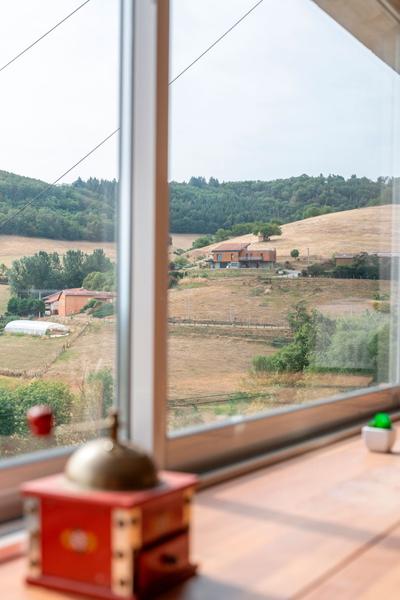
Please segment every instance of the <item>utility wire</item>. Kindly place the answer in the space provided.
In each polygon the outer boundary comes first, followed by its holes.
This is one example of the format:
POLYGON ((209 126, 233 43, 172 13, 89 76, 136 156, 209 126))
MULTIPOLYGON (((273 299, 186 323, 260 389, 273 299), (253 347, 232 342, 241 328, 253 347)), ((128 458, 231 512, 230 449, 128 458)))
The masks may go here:
POLYGON ((258 7, 264 0, 260 0, 254 5, 227 30, 216 40, 205 50, 193 61, 186 67, 176 76, 169 82, 169 86, 173 83, 178 79, 193 66, 223 39, 238 25, 258 7))
POLYGON ((16 61, 37 44, 62 24, 75 14, 91 0, 87 0, 84 2, 73 11, 62 19, 62 20, 56 23, 51 29, 47 31, 42 35, 25 48, 0 68, 0 72, 4 71, 5 69, 16 61))
POLYGON ((73 165, 55 180, 47 185, 42 191, 29 201, 9 217, 0 223, 0 230, 8 223, 12 220, 19 214, 35 202, 42 196, 50 189, 54 187, 55 185, 75 168, 85 160, 102 146, 119 131, 119 127, 106 137, 87 153, 82 157, 73 165))
MULTIPOLYGON (((53 182, 47 185, 45 189, 24 205, 15 213, 0 223, 0 230, 18 215, 35 202, 46 192, 53 187, 64 177, 117 133, 120 129, 119 127, 101 141, 101 142, 71 167, 61 175, 53 182)), ((264 0, 260 0, 254 5, 227 30, 182 71, 170 81, 168 85, 171 85, 198 62, 200 60, 235 28, 239 24, 257 8, 264 0)), ((57 27, 91 0, 86 1, 56 25, 10 61, 0 69, 0 72, 6 68, 57 27)))

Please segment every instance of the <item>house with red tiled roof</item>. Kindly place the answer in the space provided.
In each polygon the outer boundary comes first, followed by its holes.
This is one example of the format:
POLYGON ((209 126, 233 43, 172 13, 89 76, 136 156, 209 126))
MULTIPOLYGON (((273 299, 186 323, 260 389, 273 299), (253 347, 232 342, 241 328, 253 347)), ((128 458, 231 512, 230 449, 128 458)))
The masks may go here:
POLYGON ((114 292, 98 291, 92 291, 82 288, 70 288, 52 294, 44 298, 46 314, 66 316, 78 313, 92 299, 99 300, 97 301, 113 303, 116 296, 114 292))
POLYGON ((247 242, 226 242, 212 249, 211 253, 212 257, 210 261, 211 268, 273 268, 276 262, 276 250, 268 248, 247 242))

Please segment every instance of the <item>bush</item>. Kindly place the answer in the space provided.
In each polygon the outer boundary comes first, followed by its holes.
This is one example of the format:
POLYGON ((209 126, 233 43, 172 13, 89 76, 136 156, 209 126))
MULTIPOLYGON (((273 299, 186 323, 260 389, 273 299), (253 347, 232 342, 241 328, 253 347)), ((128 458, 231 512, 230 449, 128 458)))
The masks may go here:
POLYGON ((173 269, 175 270, 179 270, 183 269, 188 266, 190 262, 186 256, 181 255, 174 259, 173 264, 173 269))
POLYGON ((20 298, 14 296, 9 299, 7 307, 7 314, 11 315, 26 316, 32 316, 37 315, 41 316, 45 311, 45 305, 43 301, 38 299, 32 298, 20 298))
POLYGON ((91 298, 80 311, 80 313, 86 312, 86 311, 95 307, 98 303, 98 302, 95 298, 91 298))
POLYGON ((193 241, 192 245, 192 249, 198 249, 209 245, 213 243, 213 237, 211 236, 202 236, 193 241))
POLYGON ((100 307, 95 309, 92 313, 92 316, 98 318, 102 318, 116 314, 115 313, 115 308, 113 304, 109 303, 105 303, 100 306, 100 307))
POLYGON ((390 303, 381 300, 377 300, 373 302, 373 309, 378 312, 385 313, 390 313, 390 303))
POLYGON ((20 318, 20 316, 16 315, 6 315, 8 316, 2 317, 0 319, 0 333, 3 333, 5 327, 8 323, 12 321, 19 320, 20 318))
POLYGON ((100 272, 96 271, 89 273, 83 280, 82 287, 89 290, 102 291, 114 291, 116 287, 116 276, 115 269, 104 272, 100 272))
POLYGON ((17 433, 24 433, 28 431, 26 419, 26 414, 29 409, 36 405, 44 404, 49 406, 53 409, 56 425, 69 423, 71 416, 71 412, 73 401, 73 395, 67 385, 61 382, 43 381, 35 381, 29 384, 23 385, 16 388, 12 394, 14 400, 15 414, 15 429, 17 433))
POLYGON ((293 341, 282 348, 272 356, 256 356, 253 360, 253 368, 257 371, 268 371, 281 372, 286 371, 297 372, 302 371, 309 366, 312 352, 314 347, 316 323, 317 317, 316 313, 310 314, 307 310, 306 305, 300 301, 288 315, 288 319, 289 325, 293 334, 293 341))
POLYGON ((11 435, 15 433, 16 426, 15 413, 15 403, 13 395, 13 392, 7 389, 0 388, 0 436, 7 436, 11 435))
POLYGON ((104 368, 97 371, 90 373, 87 379, 89 385, 93 386, 96 392, 96 396, 101 399, 102 409, 102 416, 106 416, 109 408, 113 405, 114 401, 115 393, 114 381, 111 369, 109 368, 104 368))
POLYGON ((271 369, 270 362, 271 356, 257 355, 253 357, 252 362, 253 368, 255 372, 261 372, 270 371, 271 369))

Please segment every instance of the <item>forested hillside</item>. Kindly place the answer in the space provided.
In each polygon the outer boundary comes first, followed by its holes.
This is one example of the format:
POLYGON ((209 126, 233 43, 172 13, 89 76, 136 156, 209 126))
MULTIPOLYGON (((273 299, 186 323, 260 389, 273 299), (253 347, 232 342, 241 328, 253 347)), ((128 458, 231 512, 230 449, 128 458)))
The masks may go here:
MULTIPOLYGON (((332 212, 391 203, 393 180, 381 177, 378 181, 352 176, 349 180, 337 175, 313 177, 304 175, 297 177, 268 181, 219 182, 216 178, 192 177, 188 183, 170 182, 170 229, 172 233, 213 233, 221 228, 230 228, 233 224, 276 220, 285 223, 332 212)), ((68 240, 113 241, 115 233, 114 228, 116 210, 117 182, 91 178, 85 182, 79 179, 72 184, 55 186, 48 189, 46 182, 0 171, 0 234, 7 234, 68 240), (18 210, 42 192, 42 196, 18 215, 18 210)))
POLYGON ((188 183, 171 182, 170 186, 171 206, 170 214, 171 221, 170 230, 175 233, 184 232, 213 233, 220 228, 230 228, 233 224, 276 220, 286 223, 323 214, 381 204, 391 204, 392 179, 381 178, 375 182, 365 178, 352 177, 348 179, 336 175, 313 177, 303 175, 298 177, 268 181, 220 182, 212 177, 208 182, 202 177, 192 177, 188 183))
POLYGON ((79 179, 71 185, 60 185, 49 188, 45 182, 9 173, 0 170, 0 234, 7 234, 68 240, 112 241, 114 237, 114 226, 116 207, 116 181, 109 181, 92 178, 85 182, 79 179), (31 201, 42 192, 41 196, 23 211, 17 214, 19 209, 31 201), (1 224, 9 219, 3 226, 1 224))

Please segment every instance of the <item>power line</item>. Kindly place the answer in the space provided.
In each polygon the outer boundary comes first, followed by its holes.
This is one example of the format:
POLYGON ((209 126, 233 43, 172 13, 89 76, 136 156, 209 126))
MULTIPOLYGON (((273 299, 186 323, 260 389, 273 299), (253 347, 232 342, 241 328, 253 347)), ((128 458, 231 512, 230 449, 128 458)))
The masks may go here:
POLYGON ((55 24, 52 28, 47 31, 28 46, 21 51, 14 57, 5 64, 0 68, 0 72, 4 71, 6 68, 12 64, 32 48, 51 33, 62 24, 75 14, 91 0, 86 0, 73 11, 66 16, 60 21, 55 24))
MULTIPOLYGON (((0 230, 18 215, 35 202, 46 192, 53 187, 64 177, 118 132, 121 128, 118 128, 101 141, 101 142, 53 182, 49 184, 45 189, 19 209, 18 211, 0 223, 0 230)), ((171 85, 192 67, 223 39, 239 24, 257 8, 264 0, 260 0, 254 5, 227 30, 205 50, 193 61, 175 77, 167 85, 171 85)), ((56 25, 18 55, 1 68, 0 72, 13 62, 57 27, 91 0, 86 1, 56 25)))
POLYGON ((173 83, 178 79, 193 66, 202 58, 223 39, 238 25, 258 7, 264 0, 260 0, 254 5, 227 30, 216 40, 205 50, 176 76, 169 82, 169 86, 173 83))
POLYGON ((19 214, 35 202, 49 190, 53 187, 76 167, 80 164, 96 151, 119 131, 119 127, 106 137, 87 153, 82 157, 73 165, 55 180, 47 185, 42 191, 29 201, 9 217, 0 223, 0 230, 8 223, 12 220, 19 214))

